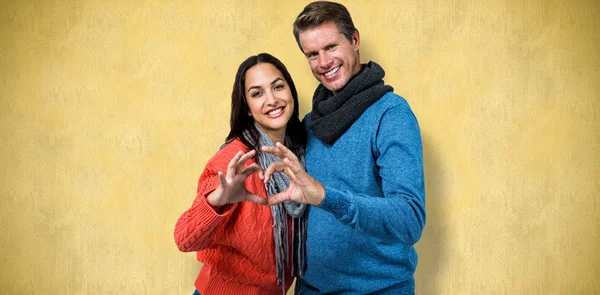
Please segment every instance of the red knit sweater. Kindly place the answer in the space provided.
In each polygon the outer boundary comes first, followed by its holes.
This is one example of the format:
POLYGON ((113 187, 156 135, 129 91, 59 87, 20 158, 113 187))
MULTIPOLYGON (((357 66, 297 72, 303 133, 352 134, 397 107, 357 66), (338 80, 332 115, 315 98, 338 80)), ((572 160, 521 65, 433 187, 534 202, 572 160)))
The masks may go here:
MULTIPOLYGON (((190 209, 184 212, 177 222, 174 233, 176 243, 179 249, 184 252, 197 251, 197 259, 204 264, 195 283, 196 288, 202 295, 225 294, 261 295, 266 294, 280 295, 283 291, 276 281, 276 271, 273 235, 273 221, 270 208, 247 201, 221 207, 217 211, 207 203, 206 196, 219 187, 218 170, 226 173, 229 162, 239 150, 246 152, 250 150, 237 138, 222 149, 208 162, 198 182, 197 195, 190 209)), ((245 184, 249 192, 262 196, 267 196, 263 183, 256 173, 248 177, 245 184)), ((285 290, 289 289, 292 279, 289 269, 286 269, 285 290)), ((255 163, 255 159, 250 159, 245 166, 255 163)))

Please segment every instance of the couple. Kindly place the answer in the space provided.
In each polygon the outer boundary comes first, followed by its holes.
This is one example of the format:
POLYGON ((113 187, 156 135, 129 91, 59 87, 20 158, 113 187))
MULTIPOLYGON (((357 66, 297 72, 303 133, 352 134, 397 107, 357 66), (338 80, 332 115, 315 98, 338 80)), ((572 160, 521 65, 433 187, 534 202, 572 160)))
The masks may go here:
POLYGON ((231 130, 224 145, 208 163, 199 180, 197 194, 192 206, 177 221, 174 238, 181 252, 197 251, 197 258, 204 264, 196 281, 196 294, 285 294, 296 276, 296 294, 413 294, 417 255, 413 246, 419 239, 425 223, 424 183, 421 140, 418 124, 407 102, 393 93, 393 88, 383 83, 384 71, 377 63, 360 64, 359 53, 360 38, 347 9, 340 4, 320 0, 307 5, 294 22, 294 36, 319 84, 314 94, 312 111, 304 118, 304 127, 299 119, 297 93, 290 74, 277 58, 265 53, 250 57, 239 66, 232 92, 231 130))

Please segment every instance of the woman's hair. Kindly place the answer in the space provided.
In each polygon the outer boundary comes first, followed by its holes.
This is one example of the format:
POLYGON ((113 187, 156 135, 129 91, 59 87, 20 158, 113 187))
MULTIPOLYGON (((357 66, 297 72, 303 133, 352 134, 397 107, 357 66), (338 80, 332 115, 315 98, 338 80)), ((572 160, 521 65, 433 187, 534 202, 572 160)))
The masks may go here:
POLYGON ((305 31, 319 26, 329 22, 332 22, 336 24, 340 33, 342 33, 351 43, 354 34, 356 30, 349 12, 343 4, 327 1, 316 1, 307 5, 302 12, 298 15, 293 24, 293 33, 300 50, 303 51, 299 38, 299 34, 305 31))
POLYGON ((291 146, 287 146, 293 151, 298 147, 305 146, 307 134, 302 124, 299 119, 299 105, 297 91, 291 76, 282 62, 275 57, 267 53, 262 53, 250 57, 240 64, 236 76, 231 97, 232 99, 230 121, 230 132, 225 141, 229 142, 238 137, 246 146, 258 149, 259 135, 258 131, 256 130, 254 118, 249 115, 249 109, 246 101, 245 82, 246 72, 252 67, 261 63, 268 63, 272 65, 281 72, 290 89, 293 98, 294 108, 292 115, 286 126, 286 134, 291 140, 291 146), (242 134, 247 130, 255 144, 251 144, 242 134))

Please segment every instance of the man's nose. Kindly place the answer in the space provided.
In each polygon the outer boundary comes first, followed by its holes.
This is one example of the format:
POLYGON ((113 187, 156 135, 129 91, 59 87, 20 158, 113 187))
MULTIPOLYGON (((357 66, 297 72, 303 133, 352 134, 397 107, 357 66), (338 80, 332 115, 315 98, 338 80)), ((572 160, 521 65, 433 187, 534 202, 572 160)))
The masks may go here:
POLYGON ((332 62, 332 60, 328 54, 324 53, 320 54, 319 53, 318 62, 319 62, 319 66, 324 69, 328 69, 330 66, 332 62))

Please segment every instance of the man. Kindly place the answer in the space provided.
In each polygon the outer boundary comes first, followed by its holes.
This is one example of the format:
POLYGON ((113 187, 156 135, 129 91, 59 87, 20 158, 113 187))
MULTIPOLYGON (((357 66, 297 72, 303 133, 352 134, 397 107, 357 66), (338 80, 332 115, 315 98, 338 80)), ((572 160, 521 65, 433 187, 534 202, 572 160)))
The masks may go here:
POLYGON ((422 147, 418 123, 407 102, 383 82, 384 70, 374 62, 361 65, 359 57, 360 37, 346 8, 338 3, 319 1, 307 5, 294 22, 294 33, 297 43, 307 59, 313 74, 320 83, 313 96, 313 108, 304 121, 309 133, 306 156, 306 172, 302 169, 298 159, 283 145, 263 149, 282 158, 284 162, 271 165, 265 173, 265 181, 275 172, 285 172, 292 180, 287 190, 268 199, 270 204, 291 200, 311 204, 308 220, 306 266, 301 294, 413 294, 417 255, 413 246, 420 238, 425 222, 425 209, 422 147))

